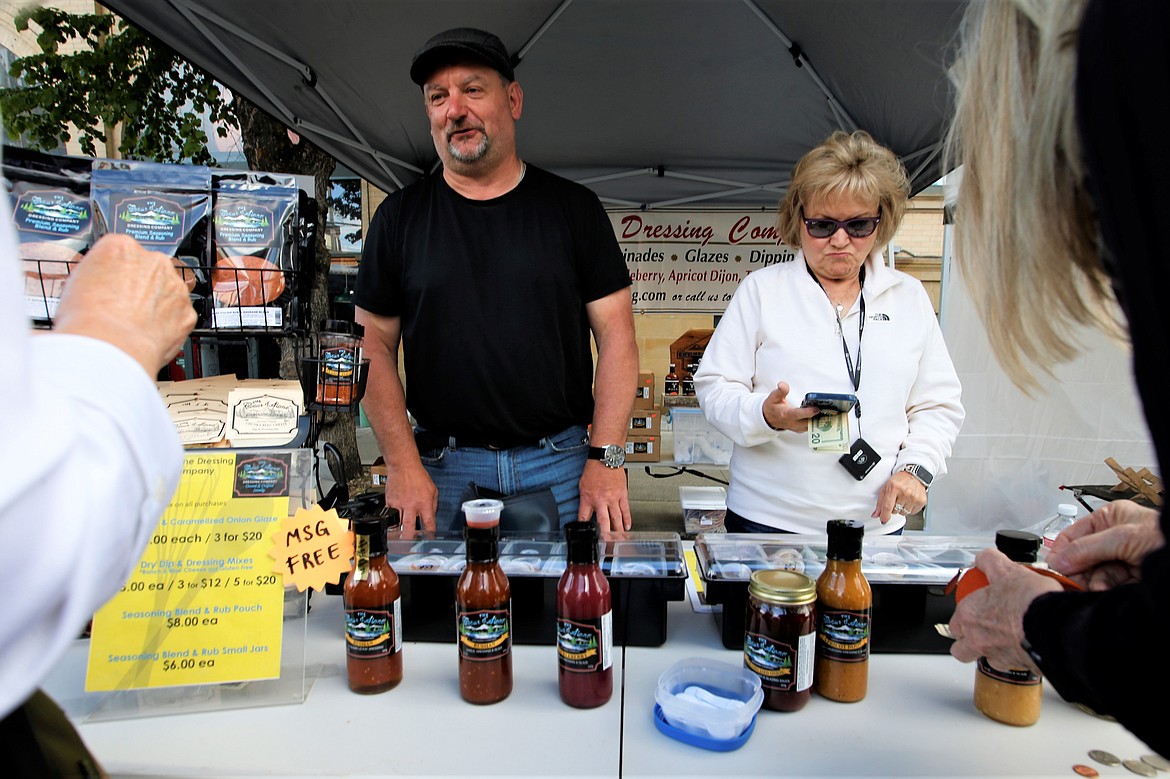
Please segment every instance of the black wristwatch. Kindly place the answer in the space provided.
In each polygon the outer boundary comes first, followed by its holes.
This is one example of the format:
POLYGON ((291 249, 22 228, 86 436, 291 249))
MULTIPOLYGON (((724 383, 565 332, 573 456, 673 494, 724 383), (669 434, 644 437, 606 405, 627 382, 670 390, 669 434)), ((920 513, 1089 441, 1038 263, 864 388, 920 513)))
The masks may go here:
POLYGON ((933 480, 933 474, 921 465, 915 464, 902 465, 898 470, 900 472, 908 472, 922 483, 924 487, 928 490, 933 480))
POLYGON ((616 469, 624 466, 626 453, 622 446, 610 444, 603 447, 596 447, 590 446, 588 452, 588 458, 601 461, 607 468, 616 469))

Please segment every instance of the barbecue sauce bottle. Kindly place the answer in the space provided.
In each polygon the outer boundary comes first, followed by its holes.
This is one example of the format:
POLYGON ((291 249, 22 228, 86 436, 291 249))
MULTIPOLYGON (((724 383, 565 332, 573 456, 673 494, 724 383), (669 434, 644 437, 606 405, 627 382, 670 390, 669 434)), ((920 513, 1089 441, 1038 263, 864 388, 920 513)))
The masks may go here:
POLYGON ((611 699, 613 688, 612 647, 612 603, 610 586, 599 566, 598 543, 599 531, 595 520, 570 522, 565 528, 567 544, 567 566, 559 581, 556 596, 557 628, 558 678, 560 698, 568 705, 579 708, 591 708, 603 705, 611 699))
POLYGON ((511 621, 510 585, 498 561, 498 524, 488 527, 466 527, 464 532, 466 548, 466 565, 458 581, 456 589, 456 623, 459 659, 459 692, 465 701, 477 704, 490 704, 506 699, 512 690, 511 621))
POLYGON ((872 590, 861 569, 861 554, 864 523, 854 520, 831 520, 827 523, 828 539, 826 566, 817 581, 817 639, 814 669, 814 689, 822 697, 841 702, 855 702, 863 699, 867 691, 872 605, 872 590))
POLYGON ((343 586, 348 684, 352 691, 365 694, 379 693, 393 688, 401 681, 403 674, 400 588, 398 577, 386 561, 386 521, 376 516, 353 520, 355 549, 352 569, 343 586))
POLYGON ((670 368, 664 379, 664 395, 669 396, 679 396, 681 387, 679 377, 676 372, 676 363, 670 363, 670 368))
MULTIPOLYGON (((1014 726, 1030 726, 1039 719, 1042 697, 1042 678, 1026 669, 1016 669, 1000 670, 990 665, 984 656, 977 659, 974 692, 974 702, 977 709, 989 718, 1014 726)), ((997 532, 995 542, 997 549, 1014 561, 1026 564, 1035 563, 1042 539, 1035 534, 1011 530, 997 532)))

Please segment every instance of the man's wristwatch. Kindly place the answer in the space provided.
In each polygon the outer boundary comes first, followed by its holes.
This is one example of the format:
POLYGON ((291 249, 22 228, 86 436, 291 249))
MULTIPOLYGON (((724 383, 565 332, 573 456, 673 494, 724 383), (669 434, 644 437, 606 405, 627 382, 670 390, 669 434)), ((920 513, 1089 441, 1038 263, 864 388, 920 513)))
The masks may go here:
POLYGON ((933 474, 924 467, 917 464, 907 464, 902 466, 897 470, 900 472, 908 472, 923 484, 928 491, 933 479, 933 474))
POLYGON ((624 447, 612 444, 601 447, 596 447, 590 446, 588 452, 588 458, 601 461, 607 468, 616 469, 624 466, 626 453, 624 447))

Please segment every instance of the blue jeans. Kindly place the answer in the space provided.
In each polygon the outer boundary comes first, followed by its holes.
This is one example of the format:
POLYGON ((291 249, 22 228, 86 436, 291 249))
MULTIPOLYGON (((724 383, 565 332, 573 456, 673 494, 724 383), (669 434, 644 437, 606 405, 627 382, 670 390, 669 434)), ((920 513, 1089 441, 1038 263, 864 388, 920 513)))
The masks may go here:
POLYGON ((446 446, 436 449, 420 452, 422 463, 438 489, 439 499, 435 526, 439 530, 462 528, 461 497, 469 482, 509 495, 551 487, 557 501, 560 526, 576 520, 579 503, 579 482, 587 460, 588 446, 587 428, 582 425, 576 425, 541 440, 538 446, 525 446, 501 450, 470 447, 451 448, 446 446))

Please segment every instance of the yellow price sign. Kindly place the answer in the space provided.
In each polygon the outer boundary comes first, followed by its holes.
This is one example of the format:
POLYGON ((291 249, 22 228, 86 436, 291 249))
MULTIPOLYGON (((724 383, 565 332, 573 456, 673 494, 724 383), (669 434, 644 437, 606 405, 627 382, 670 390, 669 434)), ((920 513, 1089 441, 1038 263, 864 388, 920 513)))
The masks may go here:
POLYGON ((106 691, 277 678, 280 674, 284 587, 283 576, 273 571, 268 556, 271 533, 288 514, 290 454, 213 453, 187 455, 182 479, 135 571, 119 593, 94 615, 86 686, 87 691, 106 691))

